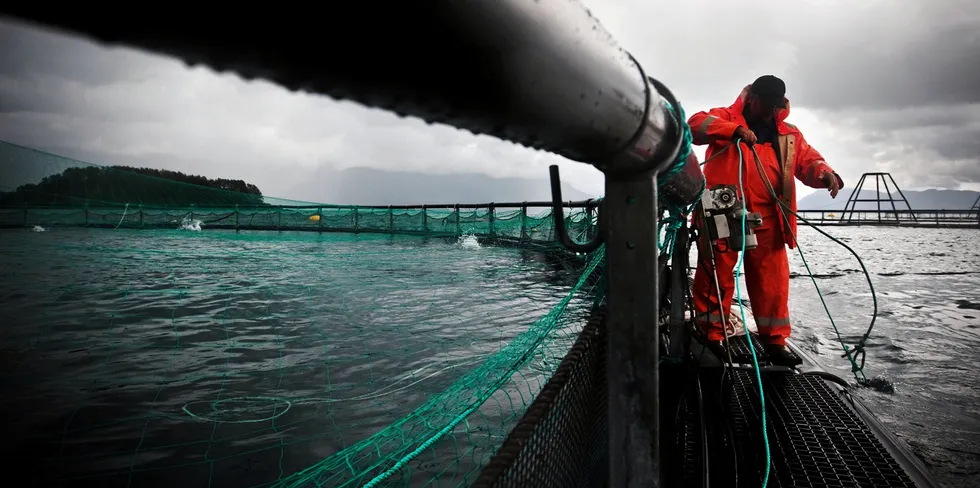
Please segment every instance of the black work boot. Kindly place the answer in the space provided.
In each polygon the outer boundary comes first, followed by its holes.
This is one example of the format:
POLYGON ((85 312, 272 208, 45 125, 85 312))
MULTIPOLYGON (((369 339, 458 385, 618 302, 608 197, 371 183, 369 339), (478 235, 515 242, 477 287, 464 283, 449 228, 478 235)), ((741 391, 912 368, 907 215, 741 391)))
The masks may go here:
POLYGON ((801 359, 790 351, 788 347, 784 345, 774 344, 764 344, 764 348, 769 361, 773 365, 790 367, 798 365, 802 363, 801 359))
POLYGON ((727 348, 726 348, 723 340, 715 340, 706 342, 705 346, 717 359, 723 363, 731 363, 732 361, 727 348))

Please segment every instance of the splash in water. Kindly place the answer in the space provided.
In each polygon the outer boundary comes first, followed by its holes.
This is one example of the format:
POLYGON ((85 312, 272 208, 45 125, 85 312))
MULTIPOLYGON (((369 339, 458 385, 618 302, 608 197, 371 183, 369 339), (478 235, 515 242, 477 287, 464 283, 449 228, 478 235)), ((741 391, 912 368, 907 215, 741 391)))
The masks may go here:
POLYGON ((201 220, 187 218, 185 217, 181 222, 181 224, 179 228, 180 230, 201 231, 201 220))
POLYGON ((45 228, 39 225, 35 225, 33 228, 33 232, 45 232, 46 230, 45 228))
POLYGON ((468 234, 466 235, 460 236, 457 243, 464 248, 476 249, 481 247, 476 236, 468 234))

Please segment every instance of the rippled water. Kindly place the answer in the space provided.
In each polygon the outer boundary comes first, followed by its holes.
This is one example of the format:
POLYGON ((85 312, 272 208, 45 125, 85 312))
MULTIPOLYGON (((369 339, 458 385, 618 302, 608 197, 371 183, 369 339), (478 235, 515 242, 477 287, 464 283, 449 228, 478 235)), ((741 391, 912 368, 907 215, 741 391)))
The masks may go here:
POLYGON ((345 234, 128 231, 56 229, 45 232, 8 231, 0 234, 0 297, 5 315, 0 354, 0 415, 13 419, 4 449, 26 466, 35 481, 115 471, 116 476, 71 480, 107 486, 208 486, 257 486, 304 468, 372 434, 411 411, 515 337, 565 295, 578 276, 535 253, 440 240, 345 234))
MULTIPOLYGON (((894 393, 887 388, 856 388, 856 392, 888 427, 913 448, 942 483, 949 487, 972 488, 980 485, 980 373, 980 251, 980 229, 928 229, 856 227, 825 227, 821 229, 845 243, 861 257, 870 274, 878 302, 878 316, 868 343, 865 373, 869 378, 881 377, 894 386, 894 393)), ((799 238, 802 250, 845 343, 854 346, 869 326, 874 305, 867 280, 853 254, 812 229, 801 226, 799 238)), ((853 381, 849 362, 841 357, 843 350, 797 250, 789 250, 791 273, 791 307, 794 340, 812 354, 823 367, 853 381)), ((742 298, 748 298, 742 279, 742 298)))
MULTIPOLYGON (((859 388, 858 393, 887 426, 912 447, 942 482, 952 487, 972 488, 980 485, 980 357, 980 229, 936 229, 860 228, 823 228, 859 253, 868 269, 878 298, 879 314, 870 339, 865 370, 869 377, 881 375, 895 386, 894 394, 859 388)), ((847 343, 854 344, 870 323, 871 295, 860 266, 850 253, 811 229, 801 229, 801 245, 815 275, 827 276, 816 280, 847 343)), ((799 340, 806 345, 826 368, 837 367, 843 376, 849 375, 849 364, 839 356, 841 350, 809 277, 804 276, 791 280, 791 303, 799 340)), ((790 259, 793 272, 806 273, 798 254, 790 259)))
MULTIPOLYGON (((119 472, 111 478, 74 480, 106 486, 161 484, 254 486, 304 467, 372 433, 415 408, 499 348, 560 299, 577 276, 534 253, 432 240, 363 235, 54 229, 47 232, 7 231, 0 233, 0 293, 4 314, 0 352, 0 412, 10 423, 5 448, 35 480, 100 471, 119 472)), ((904 438, 947 486, 974 487, 980 478, 980 376, 975 371, 980 343, 980 259, 976 248, 980 230, 824 228, 854 248, 867 263, 878 296, 879 314, 868 350, 866 374, 888 379, 895 391, 857 390, 890 429, 904 438)), ((871 296, 857 262, 847 252, 810 229, 801 229, 801 244, 846 343, 854 344, 871 319, 871 296)), ((837 340, 799 257, 791 253, 794 337, 828 368, 850 376, 837 340)))

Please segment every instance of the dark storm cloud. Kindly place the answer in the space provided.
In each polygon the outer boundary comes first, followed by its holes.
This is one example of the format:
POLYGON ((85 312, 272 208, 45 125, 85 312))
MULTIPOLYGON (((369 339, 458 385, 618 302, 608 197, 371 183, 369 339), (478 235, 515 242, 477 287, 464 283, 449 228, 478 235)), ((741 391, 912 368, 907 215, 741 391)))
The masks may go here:
MULTIPOLYGON (((936 148, 938 153, 943 157, 949 159, 960 160, 977 159, 980 154, 980 128, 976 128, 966 131, 953 133, 954 137, 945 137, 945 134, 940 134, 930 145, 936 148)), ((980 167, 979 163, 976 167, 980 167)))
POLYGON ((158 65, 156 57, 123 49, 113 49, 61 35, 54 35, 29 25, 4 21, 0 33, 0 75, 30 81, 48 77, 62 78, 69 74, 70 79, 82 85, 97 86, 114 83, 127 79, 137 79, 151 75, 154 67, 158 65), (101 55, 107 50, 113 51, 111 56, 101 55))
POLYGON ((862 111, 850 110, 816 111, 818 115, 835 129, 836 133, 830 142, 848 147, 852 154, 860 155, 853 168, 863 171, 891 171, 905 188, 929 186, 957 187, 964 184, 980 184, 980 103, 970 105, 909 107, 900 109, 887 109, 862 111))
POLYGON ((824 121, 861 134, 861 145, 854 145, 855 153, 862 150, 879 171, 889 171, 912 186, 956 186, 980 183, 980 4, 972 1, 951 0, 931 2, 898 1, 851 4, 851 13, 822 29, 809 32, 798 43, 797 62, 787 73, 794 101, 814 110, 824 121))
MULTIPOLYGON (((959 104, 955 105, 940 105, 908 106, 895 109, 874 110, 860 111, 862 123, 877 130, 889 131, 915 129, 937 129, 953 127, 967 128, 972 124, 980 123, 980 104, 959 104)), ((841 112, 837 112, 838 117, 841 112)))
POLYGON ((853 15, 845 15, 836 24, 811 32, 799 42, 798 61, 788 74, 794 81, 794 97, 814 108, 857 108, 872 109, 980 103, 980 7, 977 2, 956 0, 911 2, 899 0, 891 2, 871 2, 852 5, 853 15))

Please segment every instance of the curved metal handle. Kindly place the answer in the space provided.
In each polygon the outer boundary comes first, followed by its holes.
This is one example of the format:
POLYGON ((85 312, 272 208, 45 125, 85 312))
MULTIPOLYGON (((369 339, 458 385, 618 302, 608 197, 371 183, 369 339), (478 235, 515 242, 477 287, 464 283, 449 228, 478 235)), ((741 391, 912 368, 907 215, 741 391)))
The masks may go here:
POLYGON ((554 223, 557 240, 566 248, 572 251, 582 253, 586 253, 594 251, 601 245, 602 241, 601 233, 597 235, 587 243, 581 244, 574 242, 568 234, 565 226, 559 169, 557 165, 552 165, 549 167, 550 173, 550 179, 552 194, 553 216, 554 223))

